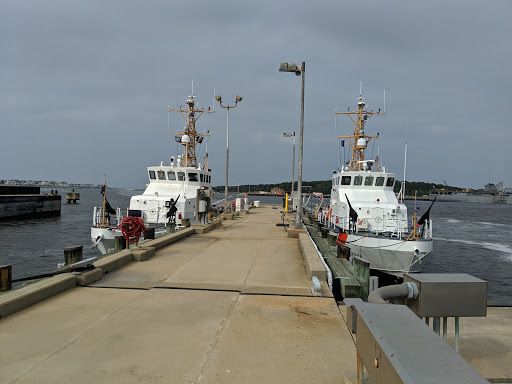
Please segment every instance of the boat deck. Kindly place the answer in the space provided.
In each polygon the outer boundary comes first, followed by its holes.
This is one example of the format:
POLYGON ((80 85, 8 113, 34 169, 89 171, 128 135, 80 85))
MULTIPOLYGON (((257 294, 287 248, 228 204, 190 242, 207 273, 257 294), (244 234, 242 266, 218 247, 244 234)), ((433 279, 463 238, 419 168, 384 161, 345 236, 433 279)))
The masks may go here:
MULTIPOLYGON (((237 220, 223 222, 223 226, 205 234, 196 234, 159 250, 148 261, 128 264, 107 274, 89 286, 71 289, 0 320, 0 383, 139 383, 356 383, 356 347, 344 321, 345 307, 339 307, 332 297, 312 297, 310 289, 311 281, 308 277, 297 239, 291 238, 276 224, 282 222, 279 211, 263 205, 237 220)), ((461 355, 487 378, 512 378, 512 308, 489 308, 488 318, 461 319, 461 355)), ((453 332, 447 341, 453 346, 453 332)))

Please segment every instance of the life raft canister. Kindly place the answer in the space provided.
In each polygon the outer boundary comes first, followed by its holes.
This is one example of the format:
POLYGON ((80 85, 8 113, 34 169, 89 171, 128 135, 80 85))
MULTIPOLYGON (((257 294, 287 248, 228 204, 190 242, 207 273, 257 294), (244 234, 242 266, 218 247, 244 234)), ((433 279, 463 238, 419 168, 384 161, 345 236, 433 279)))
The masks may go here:
POLYGON ((337 244, 343 244, 343 246, 346 242, 348 235, 347 233, 339 233, 337 239, 337 244))

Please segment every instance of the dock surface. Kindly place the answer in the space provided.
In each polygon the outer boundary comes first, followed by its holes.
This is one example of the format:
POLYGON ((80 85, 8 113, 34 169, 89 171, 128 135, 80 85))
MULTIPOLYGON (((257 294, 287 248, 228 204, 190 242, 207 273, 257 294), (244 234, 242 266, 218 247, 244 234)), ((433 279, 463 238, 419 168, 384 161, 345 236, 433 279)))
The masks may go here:
MULTIPOLYGON (((70 289, 0 320, 0 383, 331 383, 353 384, 357 381, 355 340, 345 324, 346 307, 338 306, 323 282, 322 297, 312 297, 311 282, 297 238, 290 238, 283 228, 275 225, 282 222, 280 211, 269 206, 262 206, 239 218, 223 221, 222 226, 207 233, 190 236, 159 249, 148 261, 130 263, 110 271, 99 280, 87 286, 70 289)), ((512 308, 488 308, 487 318, 461 318, 460 353, 479 372, 494 383, 512 382, 512 308)), ((448 344, 454 347, 453 318, 449 320, 448 344)))
POLYGON ((271 207, 259 207, 241 219, 223 222, 223 227, 201 235, 194 235, 160 250, 148 261, 129 264, 104 276, 94 284, 70 290, 5 318, 0 321, 0 382, 31 383, 51 382, 62 383, 140 383, 286 383, 291 382, 356 383, 356 354, 353 340, 332 297, 313 297, 310 290, 311 279, 307 276, 297 239, 288 237, 282 227, 275 227, 281 220, 279 212, 271 207))

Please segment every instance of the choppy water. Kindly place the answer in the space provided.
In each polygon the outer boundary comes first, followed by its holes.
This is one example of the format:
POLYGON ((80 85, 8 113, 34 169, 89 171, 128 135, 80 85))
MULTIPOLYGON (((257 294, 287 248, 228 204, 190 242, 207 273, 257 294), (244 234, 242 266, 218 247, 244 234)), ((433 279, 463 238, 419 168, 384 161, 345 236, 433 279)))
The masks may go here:
MULTIPOLYGON (((422 268, 423 272, 438 273, 467 273, 489 282, 489 304, 512 304, 512 212, 512 205, 445 202, 436 202, 431 211, 434 231, 434 252, 427 257, 422 268)), ((93 207, 101 204, 102 198, 99 189, 76 190, 82 194, 78 204, 67 204, 63 200, 61 217, 0 222, 0 265, 13 264, 13 279, 49 272, 56 268, 57 264, 63 261, 63 249, 70 246, 83 245, 84 258, 96 255, 96 250, 90 248, 90 228, 92 221, 93 207)), ((107 197, 113 207, 128 207, 130 197, 141 191, 123 190, 109 190, 107 197)), ((282 204, 282 198, 270 197, 251 197, 251 200, 259 200, 263 203, 282 204)), ((420 214, 429 207, 430 202, 420 202, 420 214)), ((413 202, 407 202, 410 214, 413 210, 413 202)), ((223 197, 217 194, 215 201, 223 197)))

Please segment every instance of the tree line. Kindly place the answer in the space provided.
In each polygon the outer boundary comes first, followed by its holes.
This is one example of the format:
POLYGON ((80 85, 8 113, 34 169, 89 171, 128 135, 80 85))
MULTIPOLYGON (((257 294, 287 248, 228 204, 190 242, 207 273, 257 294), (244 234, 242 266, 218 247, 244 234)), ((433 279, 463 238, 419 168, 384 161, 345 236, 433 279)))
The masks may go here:
MULTIPOLYGON (((443 188, 450 191, 456 191, 461 190, 461 188, 440 184, 424 182, 412 182, 406 181, 406 195, 413 196, 416 190, 418 196, 428 195, 432 189, 439 189, 443 188)), ((279 189, 288 194, 291 190, 291 182, 280 182, 282 183, 264 184, 257 184, 234 186, 229 187, 230 192, 240 190, 240 193, 246 193, 258 191, 269 192, 273 189, 279 189)), ((332 180, 321 180, 319 181, 303 181, 303 187, 309 187, 305 192, 319 192, 325 195, 330 195, 332 186, 332 180)), ((401 186, 401 181, 396 180, 394 187, 394 192, 399 193, 401 186)), ((212 188, 217 192, 224 192, 225 188, 224 186, 217 186, 212 188)), ((298 186, 297 181, 293 190, 297 190, 298 186)))

